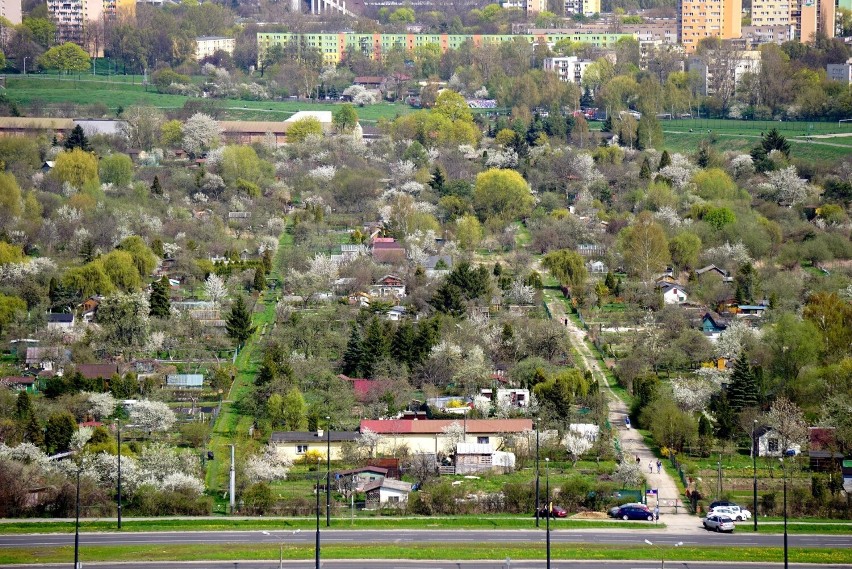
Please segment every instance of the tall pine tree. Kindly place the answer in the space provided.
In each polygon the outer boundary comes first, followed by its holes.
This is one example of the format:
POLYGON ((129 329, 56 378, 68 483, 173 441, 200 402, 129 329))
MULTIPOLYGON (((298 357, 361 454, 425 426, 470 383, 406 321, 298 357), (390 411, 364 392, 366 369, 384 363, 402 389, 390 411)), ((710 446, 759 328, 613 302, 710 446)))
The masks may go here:
POLYGON ((149 301, 150 309, 149 315, 158 318, 168 318, 170 314, 170 300, 169 296, 170 284, 167 276, 164 275, 161 279, 152 283, 152 287, 149 301))
POLYGON ((410 322, 406 320, 399 324, 392 339, 390 350, 391 356, 397 361, 406 365, 410 368, 414 365, 414 351, 415 333, 414 328, 410 322))
POLYGON ((358 377, 361 373, 363 354, 363 346, 360 332, 354 323, 351 328, 350 335, 346 348, 344 352, 341 367, 342 373, 351 377, 358 377))
POLYGON ((25 390, 20 392, 17 398, 15 412, 16 418, 20 421, 28 421, 33 412, 33 405, 29 393, 25 390))
POLYGON ((735 361, 728 389, 728 398, 730 406, 734 411, 738 412, 751 407, 755 407, 758 403, 758 393, 757 384, 754 373, 748 363, 745 352, 741 352, 735 361))
POLYGON ((75 148, 79 148, 82 150, 87 151, 91 150, 89 142, 81 126, 79 124, 74 127, 66 138, 63 145, 66 150, 71 150, 75 148))
POLYGON ((155 195, 160 196, 164 193, 158 176, 156 174, 150 187, 151 193, 155 195))
POLYGON ((372 378, 375 372, 376 365, 383 359, 389 355, 389 343, 385 334, 384 328, 378 318, 373 317, 367 327, 363 344, 362 370, 366 377, 372 378))
POLYGON ((241 345, 254 333, 255 329, 251 321, 251 314, 242 296, 238 296, 234 303, 232 304, 231 309, 226 319, 226 329, 229 337, 235 340, 241 345))

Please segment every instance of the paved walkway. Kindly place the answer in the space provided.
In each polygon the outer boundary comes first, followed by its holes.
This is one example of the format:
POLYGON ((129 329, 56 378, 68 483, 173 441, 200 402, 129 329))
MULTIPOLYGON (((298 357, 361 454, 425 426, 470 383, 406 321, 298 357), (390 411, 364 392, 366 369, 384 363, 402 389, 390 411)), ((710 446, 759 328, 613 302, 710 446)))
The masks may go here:
MULTIPOLYGON (((639 457, 648 488, 657 489, 660 502, 661 521, 665 522, 667 527, 678 531, 691 530, 700 531, 701 525, 699 518, 690 514, 683 504, 682 497, 675 481, 667 469, 672 467, 666 460, 662 460, 661 471, 657 474, 656 457, 645 443, 641 433, 627 426, 625 422, 628 412, 627 406, 611 389, 600 367, 598 358, 594 355, 585 340, 587 335, 566 313, 565 306, 561 299, 547 298, 547 304, 553 319, 564 324, 572 345, 579 359, 578 364, 591 371, 593 377, 607 391, 609 400, 609 421, 619 441, 625 458, 634 460, 639 457)), ((655 504, 654 497, 649 497, 647 503, 652 509, 655 504)))

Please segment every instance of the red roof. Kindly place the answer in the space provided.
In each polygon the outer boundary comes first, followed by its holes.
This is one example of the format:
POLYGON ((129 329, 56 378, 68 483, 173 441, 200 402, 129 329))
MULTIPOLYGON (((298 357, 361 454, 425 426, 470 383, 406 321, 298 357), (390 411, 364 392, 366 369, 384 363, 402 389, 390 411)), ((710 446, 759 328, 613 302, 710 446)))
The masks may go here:
POLYGON ((395 239, 391 237, 376 237, 373 239, 373 243, 394 243, 395 239))
POLYGON ((93 428, 103 426, 103 423, 98 421, 87 421, 79 423, 79 427, 91 427, 93 428))
POLYGON ((361 421, 360 428, 362 432, 366 429, 379 434, 441 434, 444 428, 448 427, 454 423, 466 424, 467 433, 515 433, 532 430, 533 422, 529 419, 470 419, 465 421, 461 418, 456 420, 378 420, 366 419, 361 421))
POLYGON ((360 378, 351 378, 341 373, 338 377, 351 383, 352 385, 357 399, 363 399, 368 394, 370 390, 375 384, 375 380, 360 378))
POLYGON ((0 379, 0 383, 11 385, 31 385, 35 383, 35 378, 30 376, 7 376, 0 379))

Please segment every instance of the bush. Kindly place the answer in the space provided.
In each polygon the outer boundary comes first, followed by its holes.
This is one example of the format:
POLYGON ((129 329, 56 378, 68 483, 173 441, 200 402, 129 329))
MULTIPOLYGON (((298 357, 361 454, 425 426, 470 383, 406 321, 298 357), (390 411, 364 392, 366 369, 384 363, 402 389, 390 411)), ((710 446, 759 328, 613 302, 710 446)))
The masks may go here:
POLYGON ((275 497, 269 485, 263 481, 247 488, 243 494, 243 500, 245 509, 245 513, 253 515, 263 515, 269 513, 275 505, 276 501, 275 497))
POLYGON ((187 515, 208 515, 212 512, 213 500, 208 496, 198 496, 193 493, 182 490, 166 491, 161 491, 151 486, 143 486, 138 489, 130 505, 130 509, 137 515, 144 516, 187 515))
MULTIPOLYGON (((534 483, 505 483, 503 488, 505 511, 509 513, 528 513, 533 511, 535 499, 535 487, 534 483)), ((541 493, 544 487, 540 487, 541 493)))

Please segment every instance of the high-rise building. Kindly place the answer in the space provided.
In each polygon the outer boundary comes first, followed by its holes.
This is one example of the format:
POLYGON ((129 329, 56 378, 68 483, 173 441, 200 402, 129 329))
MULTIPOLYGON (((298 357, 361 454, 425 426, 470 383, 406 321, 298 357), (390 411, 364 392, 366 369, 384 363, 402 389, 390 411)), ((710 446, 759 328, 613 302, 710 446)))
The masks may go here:
POLYGON ((566 16, 574 14, 592 15, 601 11, 601 4, 600 0, 565 0, 564 4, 565 14, 566 16))
POLYGON ((0 17, 4 17, 13 24, 21 24, 22 20, 22 4, 21 0, 0 0, 0 17))
POLYGON ((769 26, 788 25, 790 21, 790 13, 791 11, 790 0, 752 0, 751 17, 751 26, 759 27, 764 26, 769 26))
POLYGON ((104 18, 107 20, 123 20, 129 18, 135 17, 136 9, 136 0, 102 0, 104 8, 104 18))
POLYGON ((813 41, 816 34, 820 33, 830 38, 835 37, 835 0, 791 0, 790 24, 794 26, 796 38, 800 41, 809 43, 813 41))
POLYGON ((47 4, 49 15, 57 27, 57 43, 71 42, 76 43, 87 50, 86 28, 94 23, 100 23, 104 15, 104 0, 47 0, 47 4))
POLYGON ((741 37, 741 22, 742 0, 679 0, 677 14, 678 39, 688 54, 694 52, 700 40, 710 37, 717 37, 723 39, 735 39, 741 37))

